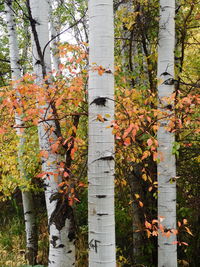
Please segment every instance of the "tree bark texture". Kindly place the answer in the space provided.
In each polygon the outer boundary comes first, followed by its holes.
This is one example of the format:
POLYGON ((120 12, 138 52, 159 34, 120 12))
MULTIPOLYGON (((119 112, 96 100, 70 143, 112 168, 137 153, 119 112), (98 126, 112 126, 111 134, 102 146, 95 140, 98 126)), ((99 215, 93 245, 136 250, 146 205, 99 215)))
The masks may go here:
MULTIPOLYGON (((158 152, 160 156, 160 161, 158 165, 158 215, 165 219, 160 223, 163 225, 165 233, 170 230, 171 234, 169 238, 161 233, 158 238, 158 267, 177 267, 177 246, 175 243, 177 239, 175 235, 171 231, 172 229, 176 229, 176 182, 174 182, 176 174, 175 156, 172 153, 173 143, 175 139, 174 134, 166 130, 166 127, 169 121, 167 118, 160 121, 160 127, 158 131, 158 144, 159 142, 158 152)), ((167 112, 169 116, 172 115, 172 111, 168 107, 168 103, 162 98, 170 97, 174 90, 174 60, 175 38, 175 24, 174 20, 175 14, 175 0, 160 0, 160 12, 159 35, 158 60, 158 79, 159 83, 158 90, 158 94, 160 109, 167 112)), ((173 108, 173 100, 171 105, 173 108)))
MULTIPOLYGON (((37 242, 37 229, 35 212, 34 205, 33 197, 31 192, 27 191, 22 191, 22 201, 23 205, 24 215, 26 234, 26 257, 30 265, 36 264, 36 260, 38 247, 37 242)), ((7 24, 9 42, 10 58, 12 78, 12 81, 20 80, 21 76, 21 67, 19 63, 19 55, 17 38, 16 31, 16 26, 14 18, 14 14, 12 6, 12 0, 6 0, 5 3, 5 8, 7 24)), ((19 138, 18 151, 18 159, 19 165, 20 177, 24 179, 26 176, 23 160, 23 149, 25 142, 25 137, 23 132, 20 132, 20 128, 16 128, 16 132, 19 138)), ((20 115, 16 111, 15 116, 15 120, 16 126, 20 127, 23 123, 20 115)), ((16 90, 17 98, 20 103, 20 93, 16 90)))
MULTIPOLYGON (((50 10, 49 15, 50 32, 51 40, 51 48, 53 63, 54 70, 59 71, 60 59, 58 55, 57 56, 58 50, 58 48, 57 48, 59 40, 59 31, 56 26, 58 26, 58 23, 55 22, 56 18, 54 18, 53 13, 53 2, 54 1, 50 0, 48 1, 50 10)), ((60 29, 60 26, 59 27, 60 29)))
MULTIPOLYGON (((49 226, 49 267, 70 267, 75 265, 75 247, 74 243, 75 239, 75 234, 73 226, 74 221, 72 208, 68 204, 67 200, 63 200, 62 196, 58 191, 58 185, 61 181, 61 178, 58 174, 58 164, 60 160, 60 156, 52 151, 51 145, 56 142, 57 138, 55 131, 51 131, 57 127, 54 119, 53 121, 54 116, 50 102, 46 100, 46 103, 42 106, 38 105, 38 109, 42 111, 38 131, 40 147, 40 151, 48 151, 48 158, 42 157, 42 171, 46 173, 45 186, 45 195, 49 226), (51 120, 46 121, 49 117, 51 120)), ((34 71, 36 75, 36 83, 42 87, 44 84, 43 77, 50 72, 51 68, 50 47, 46 45, 49 41, 49 30, 48 26, 49 18, 49 2, 46 0, 27 0, 27 5, 31 22, 32 29, 33 49, 33 57, 34 71)), ((48 88, 50 81, 44 85, 48 88)))
POLYGON ((88 194, 89 238, 89 267, 95 267, 101 266, 108 267, 116 266, 115 251, 115 230, 114 207, 114 137, 112 133, 111 123, 114 118, 114 46, 113 19, 113 0, 89 0, 89 47, 90 51, 89 56, 89 86, 88 90, 89 98, 89 137, 88 172, 88 179, 89 183, 88 194))

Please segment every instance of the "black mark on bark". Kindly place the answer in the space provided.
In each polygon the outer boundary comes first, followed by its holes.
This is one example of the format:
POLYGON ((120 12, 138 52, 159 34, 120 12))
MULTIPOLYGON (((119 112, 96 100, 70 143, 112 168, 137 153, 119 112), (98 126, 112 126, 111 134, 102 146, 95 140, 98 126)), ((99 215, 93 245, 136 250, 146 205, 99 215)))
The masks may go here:
POLYGON ((89 243, 89 249, 91 249, 95 250, 96 254, 97 253, 98 245, 98 243, 102 243, 100 241, 92 239, 89 243))
POLYGON ((56 246, 56 242, 58 239, 58 237, 56 236, 52 236, 52 240, 49 242, 53 245, 54 249, 56 246))
POLYGON ((64 198, 62 193, 56 193, 56 195, 51 197, 51 201, 55 201, 56 200, 57 202, 55 210, 53 211, 48 225, 55 224, 56 228, 60 231, 65 225, 66 220, 68 219, 70 222, 68 236, 68 237, 71 242, 74 238, 75 240, 75 223, 73 210, 71 206, 69 206, 68 201, 68 199, 64 198))
POLYGON ((64 244, 60 244, 57 248, 62 248, 66 246, 64 244))
POLYGON ((104 97, 98 97, 92 101, 90 105, 95 104, 101 106, 105 106, 106 102, 106 99, 108 98, 104 97))
POLYGON ((108 215, 108 213, 97 213, 98 216, 104 216, 108 215))
POLYGON ((97 198, 106 198, 106 195, 96 195, 97 198))

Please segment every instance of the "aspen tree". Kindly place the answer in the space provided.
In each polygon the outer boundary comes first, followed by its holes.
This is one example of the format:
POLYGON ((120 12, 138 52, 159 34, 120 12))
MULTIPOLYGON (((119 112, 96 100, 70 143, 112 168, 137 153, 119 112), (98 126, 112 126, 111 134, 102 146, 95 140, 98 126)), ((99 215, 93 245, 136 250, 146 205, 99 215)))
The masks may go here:
MULTIPOLYGON (((72 209, 66 202, 62 202, 62 196, 59 199, 58 186, 61 181, 61 177, 58 175, 58 164, 60 159, 59 155, 52 151, 52 145, 57 139, 55 131, 57 128, 56 121, 52 118, 55 118, 52 107, 50 102, 46 98, 46 103, 42 105, 38 105, 39 110, 41 110, 41 121, 38 127, 40 150, 48 153, 48 157, 42 157, 42 171, 47 174, 45 181, 45 196, 47 209, 49 228, 49 267, 72 267, 75 263, 75 251, 73 225, 73 214, 72 209)), ((50 86, 50 80, 44 85, 44 79, 51 69, 50 46, 46 46, 49 41, 49 30, 48 26, 49 18, 49 2, 46 0, 27 0, 27 7, 29 11, 29 15, 32 29, 33 51, 33 59, 34 71, 36 75, 36 83, 40 86, 46 86, 48 91, 48 86, 50 86)))
POLYGON ((89 0, 89 7, 89 85, 88 89, 89 99, 89 132, 88 175, 89 186, 88 190, 89 236, 89 267, 95 267, 102 266, 107 267, 116 266, 115 251, 115 230, 114 207, 114 137, 112 133, 111 123, 114 117, 114 44, 113 21, 113 0, 89 0))
MULTIPOLYGON (((24 214, 25 225, 26 235, 26 257, 30 265, 36 264, 36 259, 38 247, 37 244, 37 229, 35 213, 33 198, 32 193, 28 191, 22 191, 22 198, 24 214)), ((14 18, 14 14, 12 4, 13 0, 6 0, 5 3, 5 8, 7 24, 9 44, 10 58, 11 69, 12 77, 12 81, 20 80, 21 76, 21 67, 19 63, 19 51, 16 32, 16 26, 14 18)), ((19 164, 20 178, 26 178, 25 167, 24 168, 23 158, 25 139, 24 132, 20 132, 20 128, 23 124, 23 121, 20 115, 15 111, 15 122, 17 127, 16 132, 19 138, 18 151, 18 160, 19 164)), ((16 90, 17 98, 20 103, 20 93, 16 90)))
MULTIPOLYGON (((168 122, 167 118, 160 121, 160 126, 158 132, 158 144, 159 142, 158 152, 160 156, 160 161, 157 166, 158 176, 158 217, 161 218, 161 224, 163 225, 165 234, 170 231, 170 237, 165 236, 161 232, 158 238, 158 267, 177 267, 177 253, 176 236, 171 231, 176 228, 176 181, 175 183, 176 170, 175 157, 172 153, 173 144, 175 139, 174 134, 166 130, 168 122)), ((175 24, 174 20, 175 14, 175 0, 160 0, 160 12, 159 33, 158 56, 158 79, 159 83, 158 88, 158 96, 160 105, 160 109, 166 111, 170 116, 173 112, 169 109, 165 99, 164 98, 171 96, 174 90, 174 60, 175 38, 175 24)), ((173 107, 173 103, 169 106, 173 107)))

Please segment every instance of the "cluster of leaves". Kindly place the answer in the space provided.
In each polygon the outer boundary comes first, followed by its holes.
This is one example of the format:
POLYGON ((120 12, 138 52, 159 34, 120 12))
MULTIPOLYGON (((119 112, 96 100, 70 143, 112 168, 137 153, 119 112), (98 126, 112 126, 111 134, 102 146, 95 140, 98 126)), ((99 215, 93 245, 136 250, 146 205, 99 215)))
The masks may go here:
MULTIPOLYGON (((2 122, 1 133, 2 157, 1 157, 3 173, 7 173, 5 182, 2 174, 2 191, 11 188, 9 194, 18 186, 22 189, 30 189, 29 183, 33 177, 44 178, 46 174, 40 172, 39 162, 41 157, 48 158, 48 151, 39 151, 39 147, 37 137, 37 127, 39 123, 46 122, 53 120, 52 112, 48 114, 47 110, 51 108, 52 103, 56 110, 56 118, 59 122, 62 133, 56 133, 58 137, 51 145, 53 153, 58 153, 64 155, 69 152, 69 160, 73 161, 72 166, 66 166, 62 160, 59 167, 59 174, 63 175, 64 181, 60 186, 63 192, 64 184, 71 189, 70 194, 74 195, 72 191, 75 189, 70 185, 76 183, 81 187, 80 178, 72 179, 71 170, 75 173, 79 166, 79 162, 83 162, 82 155, 87 148, 86 144, 85 129, 80 121, 84 121, 87 115, 86 104, 86 96, 85 83, 87 79, 87 72, 82 71, 82 66, 86 64, 87 60, 87 55, 83 46, 78 46, 66 44, 60 47, 60 56, 65 57, 58 73, 53 73, 54 77, 51 81, 51 86, 48 81, 49 77, 46 78, 43 84, 39 86, 34 83, 35 76, 30 74, 26 74, 18 81, 11 83, 11 86, 2 87, 0 92, 1 96, 1 114, 2 122), (23 161, 26 168, 26 179, 19 179, 19 174, 17 166, 17 145, 18 140, 15 131, 19 127, 25 141, 23 152, 23 161), (23 123, 19 125, 15 124, 15 116, 16 112, 21 118, 23 123), (49 106, 44 110, 45 103, 48 99, 49 106), (9 175, 12 178, 10 182, 8 180, 9 175), (7 158, 8 164, 4 164, 7 158), (10 172, 8 177, 8 170, 10 172), (76 153, 78 149, 79 153, 76 153)), ((56 129, 50 129, 47 131, 56 131, 56 129)), ((5 197, 8 193, 4 194, 5 197)))

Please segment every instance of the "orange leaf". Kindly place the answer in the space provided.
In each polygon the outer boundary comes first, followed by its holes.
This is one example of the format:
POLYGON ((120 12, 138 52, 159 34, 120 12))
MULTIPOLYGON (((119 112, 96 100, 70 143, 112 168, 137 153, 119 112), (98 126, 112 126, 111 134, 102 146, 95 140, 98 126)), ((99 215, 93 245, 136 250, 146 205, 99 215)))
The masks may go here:
POLYGON ((65 163, 64 162, 60 162, 60 167, 63 168, 65 167, 65 163))
POLYGON ((186 232, 191 235, 193 236, 193 235, 189 228, 185 226, 186 232))
POLYGON ((158 236, 158 232, 157 231, 153 231, 152 234, 152 236, 158 236))
POLYGON ((41 152, 40 150, 39 156, 41 157, 48 158, 48 154, 49 156, 48 151, 46 151, 42 150, 41 152))
POLYGON ((125 139, 131 131, 133 129, 134 125, 132 122, 130 125, 125 131, 122 138, 125 139))
POLYGON ((183 219, 183 223, 185 226, 188 222, 187 221, 187 219, 183 219))
POLYGON ((64 174, 63 174, 65 178, 68 177, 69 177, 69 176, 68 172, 64 172, 64 174))
POLYGON ((38 178, 43 178, 47 175, 45 173, 41 173, 36 176, 38 178))
POLYGON ((153 188, 152 186, 148 188, 148 191, 151 192, 153 188))
POLYGON ((188 246, 188 243, 184 242, 181 242, 181 244, 188 246))
POLYGON ((153 142, 151 138, 147 140, 147 143, 149 147, 153 144, 153 142))
POLYGON ((6 131, 4 128, 0 128, 0 134, 4 134, 6 131))
POLYGON ((142 207, 145 205, 140 201, 139 202, 139 206, 142 207))
POLYGON ((76 148, 72 148, 70 155, 71 155, 72 160, 74 160, 74 155, 76 150, 74 149, 76 148))
POLYGON ((51 147, 53 152, 57 152, 58 151, 59 143, 60 142, 57 142, 51 145, 51 147))
POLYGON ((81 201, 77 198, 74 198, 74 201, 75 199, 78 203, 79 202, 81 201))
POLYGON ((124 142, 124 145, 127 146, 131 144, 131 140, 130 137, 127 137, 124 142))
POLYGON ((84 183, 80 182, 78 186, 81 187, 85 187, 86 185, 84 183))
POLYGON ((156 161, 158 158, 158 153, 154 151, 153 154, 153 161, 156 161))
POLYGON ((98 70, 98 73, 101 77, 105 71, 103 67, 102 66, 98 66, 100 67, 96 70, 98 70))
POLYGON ((145 221, 145 227, 149 229, 153 228, 152 227, 152 225, 147 221, 145 221))
POLYGON ((144 151, 143 153, 142 160, 146 159, 150 154, 150 152, 148 151, 144 151))
POLYGON ((169 232, 168 230, 165 234, 166 237, 169 238, 171 234, 170 230, 169 232))
POLYGON ((73 199, 72 198, 68 198, 69 207, 70 206, 74 205, 73 204, 73 199))
POLYGON ((171 229, 171 232, 175 235, 179 234, 178 233, 178 230, 176 229, 171 229))
POLYGON ((105 120, 102 116, 103 115, 98 114, 97 116, 97 120, 101 121, 102 122, 106 121, 105 120))

